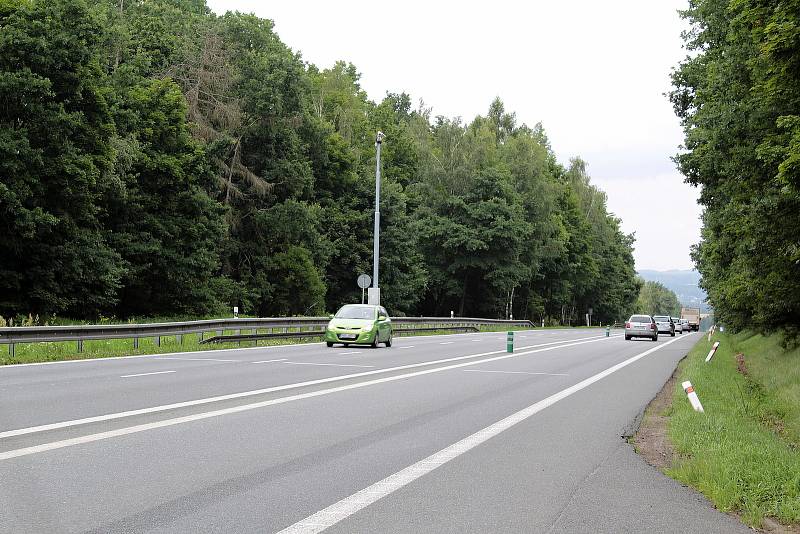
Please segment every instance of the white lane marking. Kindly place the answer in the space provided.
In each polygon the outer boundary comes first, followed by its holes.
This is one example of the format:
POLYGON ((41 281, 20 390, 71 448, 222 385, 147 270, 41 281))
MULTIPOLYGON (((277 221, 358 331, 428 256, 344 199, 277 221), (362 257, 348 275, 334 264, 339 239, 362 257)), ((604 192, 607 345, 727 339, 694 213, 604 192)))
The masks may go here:
MULTIPOLYGON (((24 448, 0 452, 0 461, 4 460, 92 442, 135 433, 256 409, 358 388, 441 372, 453 369, 516 357, 611 339, 603 336, 573 343, 548 347, 522 352, 507 354, 471 362, 467 362, 429 369, 361 382, 305 393, 196 414, 169 419, 93 434, 86 435, 59 441, 46 443, 24 448)), ((377 371, 356 374, 351 376, 371 374, 377 371)))
POLYGON ((672 340, 630 358, 525 408, 399 471, 373 484, 282 530, 277 534, 310 534, 320 532, 336 524, 373 503, 383 498, 494 437, 558 402, 650 354, 667 346, 677 340, 672 340))
POLYGON ((172 357, 155 357, 154 360, 171 360, 194 361, 202 361, 225 362, 239 362, 242 360, 228 359, 204 358, 194 358, 172 357))
MULTIPOLYGON (((409 369, 491 355, 506 352, 503 350, 487 352, 411 364, 319 379, 297 383, 283 385, 248 391, 157 406, 66 421, 0 432, 0 438, 10 437, 99 422, 193 406, 281 391, 361 377, 382 373, 409 369)), ((521 350, 560 344, 563 341, 555 341, 546 343, 518 348, 521 350)), ((594 336, 585 338, 580 338, 575 341, 590 340, 604 337, 602 336, 594 336)))
POLYGON ((343 355, 360 354, 363 352, 361 351, 348 351, 346 352, 338 352, 335 354, 343 355))
POLYGON ((255 361, 249 363, 257 364, 268 363, 283 362, 287 360, 285 357, 281 359, 255 361))
POLYGON ((473 339, 470 341, 475 342, 479 342, 483 340, 479 339, 473 339))
POLYGON ((438 344, 444 345, 456 343, 452 341, 447 341, 449 342, 441 342, 438 344))
POLYGON ((569 376, 568 374, 558 373, 533 372, 517 371, 486 370, 473 369, 462 370, 465 372, 495 373, 508 374, 518 374, 535 375, 558 376, 569 376))
POLYGON ((400 349, 410 349, 416 347, 414 346, 405 346, 401 347, 397 347, 400 349))
POLYGON ((164 371, 152 372, 133 374, 125 375, 121 375, 120 378, 140 377, 141 376, 159 375, 162 374, 174 373, 177 371, 171 370, 167 371, 164 371))
POLYGON ((298 362, 286 361, 282 363, 293 365, 301 365, 324 366, 349 367, 370 368, 374 368, 374 366, 368 365, 340 364, 332 363, 324 363, 302 362, 298 362))

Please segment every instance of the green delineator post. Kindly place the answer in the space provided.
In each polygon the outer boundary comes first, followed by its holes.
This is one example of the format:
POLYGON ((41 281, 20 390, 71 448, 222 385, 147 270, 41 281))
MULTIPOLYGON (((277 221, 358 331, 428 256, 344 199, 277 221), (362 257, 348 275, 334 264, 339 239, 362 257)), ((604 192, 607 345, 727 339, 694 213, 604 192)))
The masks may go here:
POLYGON ((514 332, 512 331, 508 331, 507 336, 507 352, 512 353, 513 353, 514 349, 514 332))

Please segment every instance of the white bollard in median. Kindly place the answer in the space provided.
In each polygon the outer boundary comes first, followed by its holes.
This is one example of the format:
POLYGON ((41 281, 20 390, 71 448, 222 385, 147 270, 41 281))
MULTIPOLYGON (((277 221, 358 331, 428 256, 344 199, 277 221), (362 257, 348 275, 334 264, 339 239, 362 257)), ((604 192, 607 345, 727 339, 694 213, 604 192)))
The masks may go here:
POLYGON ((712 335, 715 331, 716 327, 716 324, 714 324, 709 330, 708 336, 708 340, 710 343, 712 335))
POLYGON ((720 343, 719 341, 716 341, 713 345, 706 358, 705 361, 707 363, 712 359, 720 343))
POLYGON ((691 381, 686 381, 681 384, 686 393, 691 404, 695 411, 705 413, 701 403, 690 382, 691 381))

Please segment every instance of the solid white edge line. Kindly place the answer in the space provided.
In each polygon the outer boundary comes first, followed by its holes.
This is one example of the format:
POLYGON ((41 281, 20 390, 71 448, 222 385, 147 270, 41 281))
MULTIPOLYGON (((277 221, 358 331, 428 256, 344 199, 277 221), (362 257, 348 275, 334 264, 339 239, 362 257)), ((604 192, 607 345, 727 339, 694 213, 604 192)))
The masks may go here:
MULTIPOLYGON (((202 351, 190 351, 146 354, 123 356, 109 356, 94 358, 84 358, 82 359, 40 362, 0 365, 0 372, 4 369, 12 369, 24 367, 43 366, 66 364, 85 363, 99 363, 135 359, 150 358, 162 356, 199 354, 212 354, 225 352, 248 351, 300 347, 311 347, 324 345, 324 342, 314 342, 310 343, 296 343, 276 345, 268 345, 264 346, 216 349, 210 349, 202 351)), ((448 336, 468 336, 496 334, 498 332, 478 332, 476 333, 461 333, 414 336, 398 336, 398 338, 410 338, 431 339, 448 336)), ((568 329, 557 329, 560 331, 572 331, 568 329)), ((536 331, 534 329, 521 331, 536 331)))
MULTIPOLYGON (((0 432, 0 439, 87 424, 164 411, 234 399, 322 384, 388 372, 409 369, 490 355, 506 352, 502 350, 488 352, 405 365, 325 378, 302 382, 242 392, 163 405, 77 419, 0 432)), ((567 343, 567 341, 555 341, 521 348, 518 350, 567 343)), ((586 338, 580 338, 576 341, 600 338, 604 336, 593 336, 586 338)))
POLYGON ((630 358, 525 408, 387 477, 297 522, 282 530, 277 534, 311 534, 320 532, 336 524, 373 503, 383 498, 503 432, 558 402, 650 354, 682 338, 676 338, 630 358))
POLYGON ((330 394, 415 377, 478 364, 564 348, 607 340, 614 338, 601 337, 595 339, 542 348, 524 352, 506 354, 472 362, 467 362, 429 369, 326 389, 227 408, 122 428, 23 448, 0 452, 0 461, 44 452, 136 433, 200 420, 248 411, 256 409, 330 394))
POLYGON ((174 370, 170 370, 166 371, 162 371, 142 373, 125 375, 121 375, 120 378, 125 378, 145 376, 165 374, 173 373, 177 372, 174 370))

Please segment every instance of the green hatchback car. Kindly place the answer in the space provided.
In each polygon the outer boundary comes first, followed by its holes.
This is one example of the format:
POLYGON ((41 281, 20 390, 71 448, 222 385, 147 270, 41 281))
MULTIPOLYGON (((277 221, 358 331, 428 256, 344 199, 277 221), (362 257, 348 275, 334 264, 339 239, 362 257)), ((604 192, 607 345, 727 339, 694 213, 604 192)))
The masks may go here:
POLYGON ((332 347, 334 343, 341 343, 345 346, 352 344, 363 344, 377 347, 379 343, 384 343, 387 348, 392 346, 392 325, 387 311, 381 306, 357 304, 349 304, 340 308, 326 327, 325 340, 328 347, 332 347))

